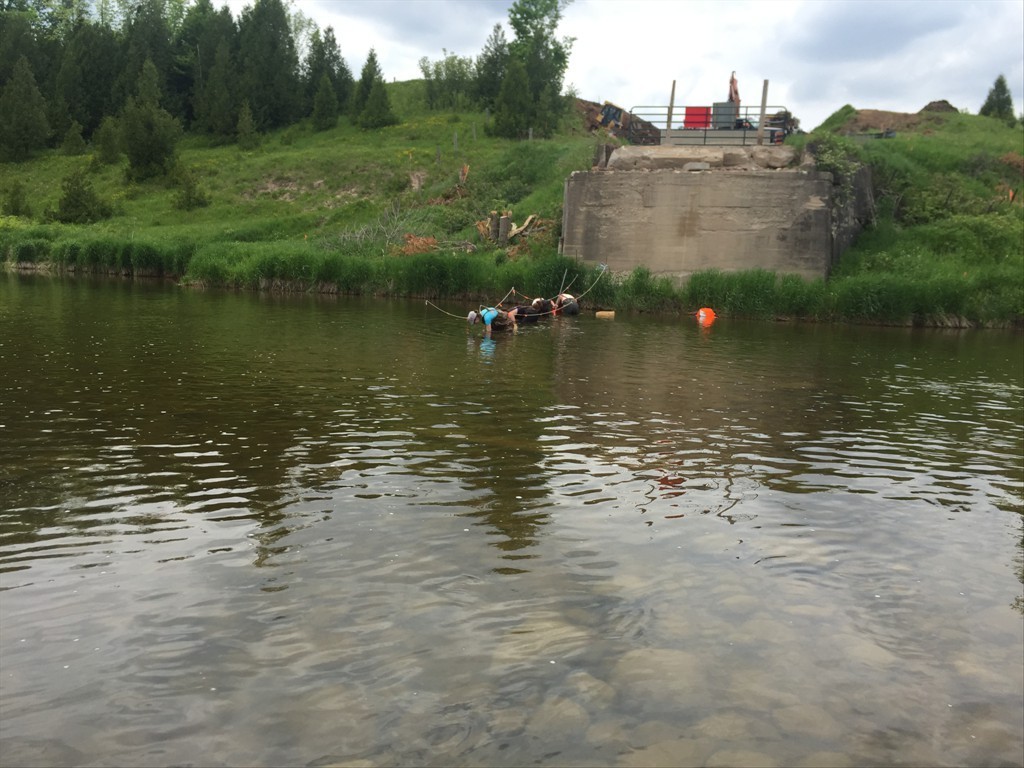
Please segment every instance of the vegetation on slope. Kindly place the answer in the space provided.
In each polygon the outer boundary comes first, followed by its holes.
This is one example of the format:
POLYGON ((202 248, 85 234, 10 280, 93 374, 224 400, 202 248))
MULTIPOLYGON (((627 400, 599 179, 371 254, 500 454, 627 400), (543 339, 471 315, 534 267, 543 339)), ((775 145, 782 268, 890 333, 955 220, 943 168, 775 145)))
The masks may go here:
MULTIPOLYGON (((240 288, 308 290, 493 300, 513 286, 537 295, 551 295, 570 280, 577 291, 596 282, 598 271, 557 256, 564 179, 571 171, 590 167, 594 139, 567 116, 551 140, 515 141, 487 136, 485 114, 471 111, 441 113, 424 109, 423 80, 388 85, 392 105, 405 119, 398 125, 367 132, 342 119, 334 129, 317 132, 307 122, 264 135, 258 149, 246 151, 187 135, 181 144, 177 175, 126 183, 123 169, 98 162, 95 153, 77 157, 51 151, 28 163, 4 165, 0 196, 5 211, 23 205, 36 214, 0 218, 0 247, 7 262, 48 264, 55 268, 176 276, 184 282, 240 288), (534 213, 542 223, 505 249, 482 238, 477 226, 493 210, 510 212, 518 224, 534 213), (114 214, 87 225, 46 221, 45 212, 59 210, 68 195, 69 179, 77 179, 78 206, 109 205, 114 214), (206 202, 188 210, 189 198, 206 202)), ((861 236, 828 281, 809 281, 767 272, 699 273, 681 288, 640 268, 623 280, 601 279, 588 298, 592 305, 645 311, 690 312, 704 304, 728 315, 921 324, 1019 324, 1024 316, 1024 218, 1020 204, 1022 167, 1021 131, 994 119, 953 113, 927 116, 892 138, 858 142, 842 135, 857 111, 844 107, 833 129, 801 138, 840 179, 862 162, 872 166, 878 213, 876 225, 861 236)))

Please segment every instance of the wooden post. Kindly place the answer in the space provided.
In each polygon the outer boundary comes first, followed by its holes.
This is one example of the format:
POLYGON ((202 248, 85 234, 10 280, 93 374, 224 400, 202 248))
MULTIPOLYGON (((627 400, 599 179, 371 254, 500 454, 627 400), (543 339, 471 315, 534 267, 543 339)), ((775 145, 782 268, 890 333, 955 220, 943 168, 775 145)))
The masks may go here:
POLYGON ((458 133, 455 129, 453 136, 453 147, 456 155, 458 151, 458 133))
POLYGON ((671 135, 674 106, 674 102, 676 86, 676 81, 673 79, 667 116, 666 135, 669 144, 672 144, 672 139, 671 135))
POLYGON ((507 213, 501 216, 499 220, 499 229, 497 241, 499 246, 504 247, 508 245, 509 235, 511 228, 511 222, 510 215, 507 213))
POLYGON ((489 237, 492 242, 497 242, 499 231, 499 217, 497 211, 491 210, 489 217, 489 237))
POLYGON ((756 143, 758 146, 763 145, 764 133, 764 127, 766 111, 768 88, 769 81, 766 78, 763 82, 763 88, 760 112, 760 116, 758 124, 757 136, 756 143))

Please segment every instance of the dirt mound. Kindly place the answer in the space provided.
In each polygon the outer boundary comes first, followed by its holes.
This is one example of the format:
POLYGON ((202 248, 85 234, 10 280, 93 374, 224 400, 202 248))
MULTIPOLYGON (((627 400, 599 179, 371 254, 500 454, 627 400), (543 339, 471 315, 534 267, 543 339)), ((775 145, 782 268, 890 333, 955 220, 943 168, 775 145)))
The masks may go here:
POLYGON ((875 110, 857 110, 856 114, 844 128, 848 133, 869 133, 891 131, 905 131, 912 130, 921 122, 922 118, 920 114, 915 114, 875 110))
POLYGON ((933 101, 920 110, 920 112, 949 112, 956 113, 960 111, 946 100, 939 100, 937 101, 933 101))

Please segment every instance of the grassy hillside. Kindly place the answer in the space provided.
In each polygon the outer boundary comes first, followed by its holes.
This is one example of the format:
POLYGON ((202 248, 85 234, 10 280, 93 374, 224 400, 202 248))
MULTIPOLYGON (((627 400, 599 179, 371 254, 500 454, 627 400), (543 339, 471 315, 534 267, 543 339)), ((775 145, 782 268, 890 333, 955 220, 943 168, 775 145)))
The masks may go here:
MULTIPOLYGON (((320 133, 302 125, 263 137, 262 147, 249 153, 189 136, 180 146, 180 173, 172 180, 127 185, 122 166, 100 164, 90 155, 69 157, 54 151, 29 163, 0 165, 0 200, 7 202, 16 182, 32 215, 0 218, 0 248, 7 263, 37 262, 53 267, 173 275, 187 282, 235 287, 300 289, 399 295, 498 298, 512 285, 545 295, 556 293, 564 280, 575 278, 576 287, 593 284, 597 273, 556 255, 564 179, 571 171, 590 167, 595 139, 569 118, 554 140, 514 142, 486 137, 482 113, 424 113, 419 80, 388 86, 401 125, 373 132, 361 132, 343 119, 336 129, 320 133), (115 215, 89 226, 46 222, 45 212, 56 208, 65 180, 77 168, 115 215), (480 238, 476 226, 493 210, 510 210, 517 224, 534 214, 540 223, 510 249, 500 249, 480 238), (191 179, 193 196, 209 200, 205 207, 182 209, 185 177, 191 179)), ((841 182, 860 162, 872 165, 879 221, 845 257, 831 280, 810 282, 768 273, 700 273, 681 289, 640 269, 623 281, 602 280, 589 298, 596 305, 655 311, 688 311, 705 304, 732 315, 929 324, 1019 324, 1024 316, 1024 219, 1019 199, 1010 202, 1010 189, 1022 196, 1024 134, 992 119, 947 113, 912 116, 861 112, 844 106, 811 137, 798 137, 841 182), (859 141, 856 134, 892 129, 881 121, 900 122, 895 138, 859 141)))

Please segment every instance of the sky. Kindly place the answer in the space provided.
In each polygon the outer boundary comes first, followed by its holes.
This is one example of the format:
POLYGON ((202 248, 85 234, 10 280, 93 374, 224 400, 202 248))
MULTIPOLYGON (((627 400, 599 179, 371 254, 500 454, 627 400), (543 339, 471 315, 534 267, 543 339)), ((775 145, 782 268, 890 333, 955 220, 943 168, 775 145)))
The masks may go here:
MULTIPOLYGON (((847 103, 858 109, 916 112, 932 101, 942 100, 976 115, 998 75, 1005 75, 1017 114, 1024 112, 1024 0, 618 0, 573 0, 563 13, 557 36, 575 38, 564 83, 582 98, 597 102, 610 101, 629 110, 635 106, 668 106, 675 81, 675 106, 704 106, 727 99, 730 74, 735 70, 742 106, 759 108, 764 81, 768 81, 767 105, 787 107, 809 131, 847 103)), ((476 58, 496 24, 501 24, 509 41, 514 37, 507 18, 513 0, 295 0, 293 6, 323 29, 332 26, 342 54, 356 78, 373 47, 386 80, 420 79, 419 60, 425 56, 433 62, 447 53, 476 58)), ((247 1, 229 0, 236 17, 247 1)))

